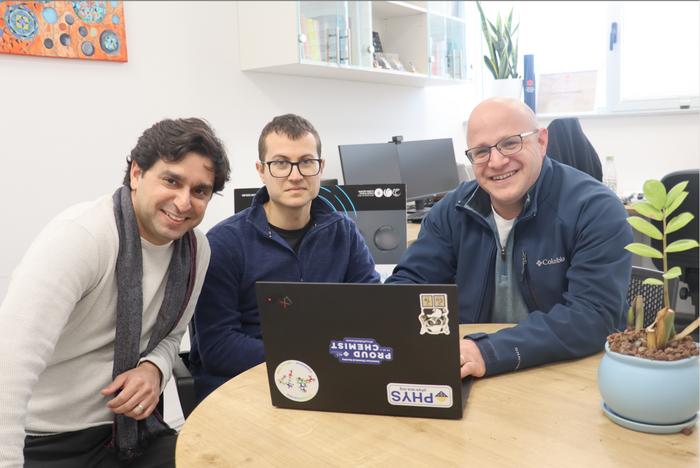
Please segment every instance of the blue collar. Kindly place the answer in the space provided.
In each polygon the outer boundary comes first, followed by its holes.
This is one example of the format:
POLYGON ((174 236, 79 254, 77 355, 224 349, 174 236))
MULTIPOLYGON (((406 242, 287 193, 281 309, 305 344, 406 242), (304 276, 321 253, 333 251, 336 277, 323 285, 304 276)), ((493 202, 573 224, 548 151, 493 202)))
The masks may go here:
MULTIPOLYGON (((269 200, 269 194, 266 187, 264 186, 257 191, 249 210, 246 219, 258 229, 266 235, 268 235, 270 230, 269 225, 263 205, 269 200)), ((341 219, 343 217, 332 208, 317 197, 312 200, 311 209, 311 217, 312 229, 319 227, 323 227, 341 219)))

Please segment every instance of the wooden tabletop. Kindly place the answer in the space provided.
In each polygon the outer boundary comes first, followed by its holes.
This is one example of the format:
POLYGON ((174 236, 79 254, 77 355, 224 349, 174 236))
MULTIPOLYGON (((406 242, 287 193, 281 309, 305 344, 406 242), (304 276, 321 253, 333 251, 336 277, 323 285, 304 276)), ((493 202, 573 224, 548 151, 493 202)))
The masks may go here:
POLYGON ((407 245, 410 246, 416 239, 420 230, 421 224, 417 223, 407 223, 407 245))
MULTIPOLYGON (((177 441, 176 460, 177 468, 200 467, 260 466, 307 467, 325 466, 422 467, 430 466, 577 467, 638 467, 667 466, 677 468, 698 466, 698 431, 691 434, 654 435, 632 431, 613 424, 601 411, 596 376, 601 354, 577 360, 553 364, 474 381, 462 421, 278 409, 271 405, 265 365, 260 365, 227 382, 199 405, 186 421, 177 441)), ((461 334, 478 331, 493 332, 503 325, 461 325, 461 334)))

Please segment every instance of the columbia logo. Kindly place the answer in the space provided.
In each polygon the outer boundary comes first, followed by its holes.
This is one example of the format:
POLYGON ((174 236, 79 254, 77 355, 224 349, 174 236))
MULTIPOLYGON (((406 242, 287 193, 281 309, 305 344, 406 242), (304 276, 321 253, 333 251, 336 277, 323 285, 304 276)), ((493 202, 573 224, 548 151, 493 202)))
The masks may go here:
POLYGON ((540 259, 536 261, 536 265, 539 267, 557 264, 565 262, 565 257, 561 256, 560 257, 543 259, 540 259))

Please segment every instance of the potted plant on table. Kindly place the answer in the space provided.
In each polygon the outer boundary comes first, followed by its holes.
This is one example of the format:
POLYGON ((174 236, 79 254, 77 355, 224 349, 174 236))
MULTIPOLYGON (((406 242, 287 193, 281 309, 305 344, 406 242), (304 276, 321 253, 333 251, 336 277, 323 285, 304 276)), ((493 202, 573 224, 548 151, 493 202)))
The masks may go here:
POLYGON ((522 81, 517 73, 518 51, 518 41, 517 32, 520 24, 513 24, 513 10, 512 8, 504 21, 499 12, 495 24, 486 18, 480 2, 476 1, 477 7, 480 15, 482 31, 489 53, 483 57, 486 68, 491 72, 495 81, 492 84, 491 95, 520 98, 522 90, 522 81))
POLYGON ((699 386, 698 346, 689 335, 698 327, 698 318, 680 333, 676 334, 674 326, 675 313, 669 306, 668 281, 681 275, 681 268, 668 266, 668 254, 698 248, 697 240, 679 239, 667 245, 667 235, 687 225, 695 216, 687 212, 670 217, 688 195, 685 189, 688 182, 681 182, 667 192, 661 181, 647 180, 644 185, 645 201, 632 205, 634 210, 645 217, 661 222, 661 230, 642 217, 629 216, 628 221, 634 229, 650 237, 661 241, 661 251, 645 244, 631 243, 624 248, 639 256, 663 259, 663 281, 649 277, 643 283, 663 287, 664 305, 650 326, 643 327, 644 306, 642 296, 635 298, 627 316, 627 330, 609 335, 598 373, 599 388, 603 399, 603 410, 610 419, 623 426, 636 430, 654 433, 669 433, 690 430, 697 419, 699 386))

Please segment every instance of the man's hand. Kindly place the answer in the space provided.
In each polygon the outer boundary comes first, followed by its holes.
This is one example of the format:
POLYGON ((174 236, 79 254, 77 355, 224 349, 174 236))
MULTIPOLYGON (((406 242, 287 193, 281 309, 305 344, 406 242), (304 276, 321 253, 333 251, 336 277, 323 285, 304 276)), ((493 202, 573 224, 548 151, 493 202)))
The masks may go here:
POLYGON ((102 395, 109 396, 118 392, 117 396, 107 403, 108 409, 117 414, 123 414, 136 420, 142 420, 149 416, 155 408, 159 400, 161 377, 161 373, 157 366, 148 361, 144 361, 138 366, 117 376, 108 386, 101 390, 102 395))
POLYGON ((462 339, 460 342, 460 367, 461 378, 469 376, 480 377, 484 376, 486 371, 484 360, 478 347, 474 341, 467 339, 462 339))

